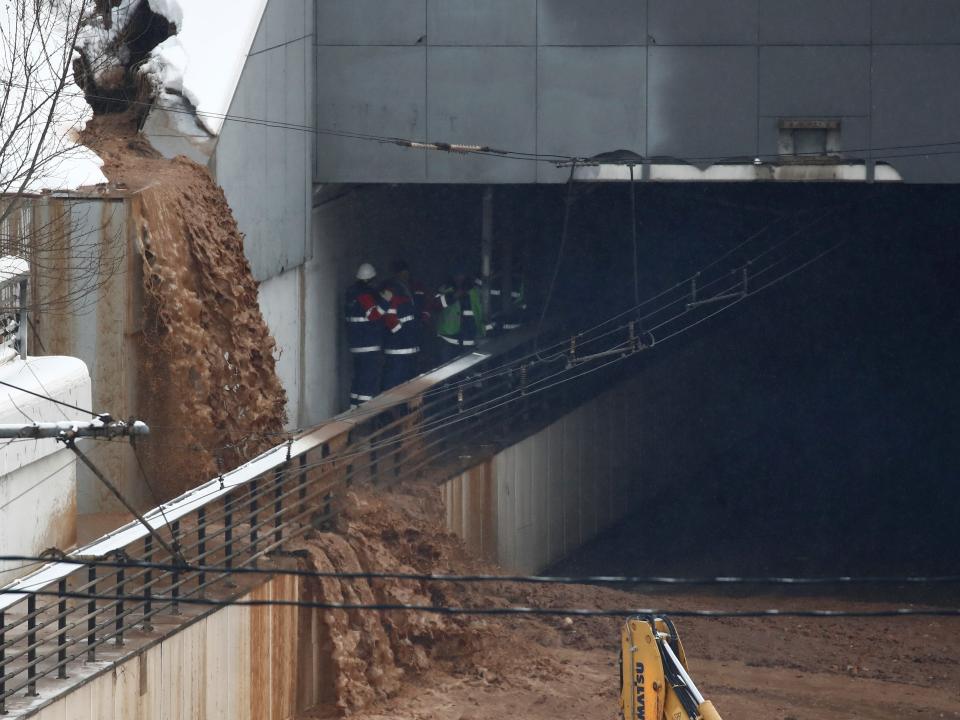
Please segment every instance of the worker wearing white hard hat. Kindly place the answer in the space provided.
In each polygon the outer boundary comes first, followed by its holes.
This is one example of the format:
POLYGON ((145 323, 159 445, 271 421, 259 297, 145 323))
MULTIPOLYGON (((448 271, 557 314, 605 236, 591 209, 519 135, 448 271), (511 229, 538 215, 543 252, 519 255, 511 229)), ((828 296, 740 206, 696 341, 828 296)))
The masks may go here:
POLYGON ((346 315, 348 343, 353 360, 353 374, 350 392, 350 407, 354 408, 371 399, 380 391, 380 354, 384 319, 387 309, 385 302, 371 282, 376 276, 376 269, 369 263, 362 263, 357 269, 355 282, 348 290, 346 296, 346 315))
POLYGON ((369 281, 376 277, 376 271, 373 265, 365 262, 359 266, 355 276, 357 280, 369 281))

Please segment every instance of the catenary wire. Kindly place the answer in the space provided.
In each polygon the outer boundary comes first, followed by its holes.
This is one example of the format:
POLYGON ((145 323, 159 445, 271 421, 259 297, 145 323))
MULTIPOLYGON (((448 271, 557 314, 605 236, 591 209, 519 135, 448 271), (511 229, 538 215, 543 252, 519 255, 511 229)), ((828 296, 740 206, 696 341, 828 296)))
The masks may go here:
MULTIPOLYGON (((522 394, 516 389, 490 399, 475 408, 450 418, 443 418, 426 425, 353 452, 337 453, 310 464, 309 469, 368 455, 371 451, 394 445, 399 442, 425 436, 471 420, 536 394, 547 391, 604 369, 636 355, 623 343, 611 349, 623 349, 622 354, 610 360, 567 377, 560 377, 572 369, 567 368, 535 381, 522 394)), ((656 339, 656 346, 675 337, 712 318, 817 261, 848 241, 844 240, 794 269, 755 289, 745 296, 734 300, 706 316, 694 321, 662 338, 656 339)), ((209 494, 216 494, 219 490, 213 487, 209 494)), ((301 469, 290 469, 291 474, 301 469)))
MULTIPOLYGON (((713 576, 709 577, 639 576, 612 576, 606 575, 576 576, 458 574, 415 573, 405 572, 327 571, 274 567, 257 567, 206 565, 187 565, 157 562, 146 562, 133 559, 125 561, 66 556, 55 560, 60 563, 74 564, 80 567, 94 566, 98 567, 215 573, 232 573, 240 575, 269 575, 292 576, 316 579, 374 580, 378 579, 425 582, 473 583, 558 584, 687 585, 780 585, 795 586, 818 585, 937 585, 960 584, 960 575, 876 575, 855 576, 849 575, 801 577, 775 576, 713 576)), ((49 562, 52 558, 27 555, 0 555, 0 561, 26 561, 49 562)))
MULTIPOLYGON (((383 441, 350 453, 338 453, 310 464, 305 468, 292 468, 285 472, 292 473, 354 458, 367 456, 371 451, 390 446, 402 441, 428 435, 486 414, 535 394, 547 391, 604 369, 620 362, 635 354, 623 345, 618 347, 624 351, 618 357, 570 376, 559 378, 571 369, 565 369, 537 381, 541 386, 530 386, 522 396, 515 390, 487 401, 480 407, 450 418, 442 418, 434 423, 383 441)), ((726 304, 718 310, 675 331, 663 338, 657 340, 657 344, 661 344, 718 315, 733 306, 773 285, 825 256, 848 241, 844 240, 794 269, 756 289, 746 296, 726 304)), ((219 488, 213 486, 206 495, 211 496, 219 492, 219 488)), ((202 500, 203 496, 192 500, 202 500)))
POLYGON ((756 610, 708 610, 677 608, 615 608, 611 609, 480 606, 476 607, 390 603, 341 603, 300 600, 270 599, 216 599, 205 597, 178 596, 154 594, 29 591, 23 595, 105 601, 191 605, 206 607, 284 607, 308 609, 391 612, 413 612, 448 615, 490 615, 598 617, 660 616, 714 618, 760 618, 765 617, 860 618, 935 617, 960 617, 960 608, 899 608, 883 610, 835 610, 831 609, 799 610, 772 608, 756 610))
MULTIPOLYGON (((303 124, 215 112, 194 110, 181 107, 163 105, 154 101, 140 101, 131 99, 123 101, 129 105, 156 107, 174 113, 229 122, 235 122, 295 131, 412 147, 517 160, 525 160, 555 164, 577 163, 583 165, 591 162, 589 157, 580 155, 544 154, 482 146, 423 141, 333 128, 316 128, 303 124)), ((841 154, 891 152, 903 150, 917 150, 910 153, 899 153, 888 157, 897 158, 960 154, 960 139, 948 141, 868 147, 849 148, 842 150, 841 154), (949 148, 957 145, 956 149, 930 151, 923 148, 949 148)), ((775 160, 785 157, 778 153, 734 153, 726 155, 702 156, 670 156, 662 159, 689 164, 743 162, 768 158, 775 160)), ((81 91, 61 91, 61 95, 116 102, 115 98, 81 91)), ((788 157, 823 157, 823 152, 812 151, 792 154, 788 157)), ((28 89, 30 85, 5 81, 8 86, 28 89)), ((648 157, 647 161, 661 159, 648 157)))
POLYGON ((89 415, 93 417, 98 417, 97 413, 54 398, 13 384, 6 381, 0 380, 0 385, 2 385, 26 394, 49 401, 61 406, 70 408, 89 415))

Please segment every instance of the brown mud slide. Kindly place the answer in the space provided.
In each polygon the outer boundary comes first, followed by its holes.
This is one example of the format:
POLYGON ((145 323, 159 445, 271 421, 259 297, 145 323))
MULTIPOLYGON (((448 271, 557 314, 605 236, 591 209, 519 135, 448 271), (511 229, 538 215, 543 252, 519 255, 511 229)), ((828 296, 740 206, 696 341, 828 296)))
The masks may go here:
POLYGON ((274 342, 258 306, 257 286, 243 251, 243 239, 221 189, 204 168, 182 156, 171 161, 161 157, 136 131, 136 119, 130 114, 97 116, 82 137, 105 161, 104 171, 111 183, 134 192, 133 213, 143 270, 143 321, 138 360, 138 407, 140 416, 160 431, 138 448, 163 498, 172 497, 278 443, 283 430, 285 392, 275 371, 274 342))
MULTIPOLYGON (((367 720, 614 720, 619 717, 617 655, 620 620, 607 618, 451 616, 409 612, 334 611, 320 611, 321 678, 324 702, 300 718, 352 717, 367 720)), ((960 718, 960 620, 918 617, 891 619, 676 619, 696 682, 727 720, 925 719, 960 718)), ((436 486, 415 483, 388 493, 365 489, 350 493, 332 531, 317 534, 298 545, 306 567, 318 570, 436 573, 496 573, 500 570, 470 557, 460 541, 442 526, 443 509, 436 486)), ((339 603, 395 603, 481 607, 523 606, 601 608, 657 607, 702 609, 817 608, 878 609, 892 605, 872 598, 761 590, 761 594, 695 589, 688 592, 626 591, 591 586, 449 583, 324 578, 311 583, 307 599, 339 603)), ((951 599, 938 597, 925 600, 950 605, 951 599)))

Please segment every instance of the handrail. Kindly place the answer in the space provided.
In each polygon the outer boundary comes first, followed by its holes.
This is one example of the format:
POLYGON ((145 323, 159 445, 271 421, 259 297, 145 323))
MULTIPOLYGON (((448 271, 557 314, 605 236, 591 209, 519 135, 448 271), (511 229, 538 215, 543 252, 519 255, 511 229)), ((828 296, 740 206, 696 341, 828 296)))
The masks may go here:
MULTIPOLYGON (((478 462, 477 444, 485 454, 516 441, 584 399, 593 386, 582 378, 574 349, 548 352, 541 360, 534 334, 520 331, 492 339, 479 348, 387 392, 312 429, 298 433, 233 470, 208 481, 145 514, 146 526, 137 519, 51 563, 0 589, 0 716, 14 697, 36 696, 38 680, 54 674, 62 679, 70 662, 96 659, 97 649, 110 639, 122 646, 126 632, 137 627, 147 629, 158 614, 178 614, 179 600, 216 592, 233 598, 239 590, 224 583, 230 573, 211 573, 203 568, 215 562, 226 568, 249 566, 300 535, 329 526, 346 491, 355 482, 390 484, 427 474, 439 483, 478 462), (100 568, 95 561, 109 557, 142 559, 145 563, 162 562, 170 568, 100 568), (153 533, 158 533, 195 565, 184 566, 159 545, 153 533), (483 434, 496 427, 495 442, 483 434), (577 380, 574 391, 566 380, 577 380)), ((628 335, 617 347, 631 348, 628 335)), ((610 376, 592 375, 604 383, 610 376)))
MULTIPOLYGON (((474 352, 450 362, 376 397, 359 408, 345 412, 335 418, 268 450, 237 468, 192 489, 144 514, 152 529, 158 530, 225 495, 232 490, 247 483, 301 455, 343 434, 374 412, 384 411, 416 397, 426 389, 437 385, 488 359, 491 354, 474 352)), ((5 610, 23 599, 32 590, 37 590, 66 577, 77 570, 77 563, 53 562, 22 578, 13 581, 0 589, 0 611, 5 610)), ((76 558, 105 557, 147 536, 150 532, 137 519, 68 554, 76 558)))

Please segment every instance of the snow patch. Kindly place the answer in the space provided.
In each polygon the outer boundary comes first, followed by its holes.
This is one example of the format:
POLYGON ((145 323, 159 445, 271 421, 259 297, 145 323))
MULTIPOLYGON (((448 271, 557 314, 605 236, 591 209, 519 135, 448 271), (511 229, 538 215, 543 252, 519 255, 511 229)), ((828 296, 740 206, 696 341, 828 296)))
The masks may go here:
POLYGON ((154 49, 144 69, 164 89, 182 94, 196 109, 197 118, 206 130, 215 135, 219 134, 265 8, 267 0, 147 0, 151 10, 177 25, 177 33, 160 44, 154 49))

